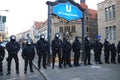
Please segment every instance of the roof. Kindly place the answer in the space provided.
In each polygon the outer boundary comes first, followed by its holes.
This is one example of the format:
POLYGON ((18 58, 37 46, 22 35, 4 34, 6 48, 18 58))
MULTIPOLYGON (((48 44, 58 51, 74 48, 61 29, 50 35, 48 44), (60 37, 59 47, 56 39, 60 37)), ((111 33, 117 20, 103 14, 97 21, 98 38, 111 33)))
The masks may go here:
POLYGON ((91 18, 96 18, 97 16, 97 10, 92 9, 88 8, 88 7, 85 3, 81 3, 80 6, 88 11, 88 13, 92 15, 91 18))
POLYGON ((88 13, 92 15, 91 18, 97 18, 97 10, 92 9, 88 9, 88 13))

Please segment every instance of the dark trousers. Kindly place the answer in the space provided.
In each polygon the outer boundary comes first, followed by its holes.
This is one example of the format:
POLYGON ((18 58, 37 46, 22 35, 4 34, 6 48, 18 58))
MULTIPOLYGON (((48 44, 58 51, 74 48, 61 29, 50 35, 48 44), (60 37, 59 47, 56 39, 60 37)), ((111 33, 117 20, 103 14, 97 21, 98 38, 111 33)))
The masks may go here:
POLYGON ((0 60, 0 72, 3 72, 2 60, 0 60))
POLYGON ((80 52, 81 51, 75 51, 74 54, 74 65, 79 65, 80 52))
POLYGON ((104 60, 105 58, 105 63, 109 63, 109 61, 110 51, 108 51, 104 50, 104 58, 105 56, 104 60))
POLYGON ((32 60, 29 60, 25 59, 25 63, 24 67, 25 65, 24 71, 27 71, 28 64, 29 62, 30 71, 33 71, 32 62, 32 60))
POLYGON ((90 51, 86 52, 85 51, 84 58, 84 63, 86 66, 88 60, 88 64, 90 64, 91 55, 90 51))
POLYGON ((19 60, 17 54, 12 54, 14 55, 9 55, 7 59, 8 63, 7 65, 8 69, 6 70, 11 71, 11 62, 13 58, 14 58, 16 66, 16 71, 19 71, 19 60))
POLYGON ((47 56, 46 52, 42 52, 44 53, 40 53, 38 56, 38 66, 40 69, 41 65, 41 60, 43 56, 43 67, 46 67, 46 60, 47 56))
POLYGON ((61 55, 61 51, 60 50, 57 50, 53 51, 52 64, 53 69, 55 65, 55 62, 56 54, 58 54, 59 62, 59 67, 61 67, 62 62, 61 55))
POLYGON ((94 51, 94 58, 95 62, 97 62, 101 63, 101 51, 94 51))
POLYGON ((111 63, 116 63, 115 59, 116 55, 116 52, 111 52, 111 63))
POLYGON ((62 61, 64 65, 65 67, 67 63, 68 64, 71 65, 70 52, 63 52, 62 59, 62 61))

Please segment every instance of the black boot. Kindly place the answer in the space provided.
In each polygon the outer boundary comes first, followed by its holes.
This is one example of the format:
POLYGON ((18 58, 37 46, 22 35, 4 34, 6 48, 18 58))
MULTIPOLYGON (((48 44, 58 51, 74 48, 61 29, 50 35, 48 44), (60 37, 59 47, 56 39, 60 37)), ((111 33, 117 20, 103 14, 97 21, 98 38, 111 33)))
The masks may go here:
POLYGON ((19 70, 16 70, 16 73, 19 74, 19 70))
POLYGON ((11 72, 9 70, 8 73, 5 75, 10 75, 11 72))
POLYGON ((59 68, 62 68, 62 65, 60 63, 59 68))
POLYGON ((3 75, 3 72, 0 72, 0 75, 3 75))
POLYGON ((27 74, 27 71, 24 71, 24 74, 27 74))

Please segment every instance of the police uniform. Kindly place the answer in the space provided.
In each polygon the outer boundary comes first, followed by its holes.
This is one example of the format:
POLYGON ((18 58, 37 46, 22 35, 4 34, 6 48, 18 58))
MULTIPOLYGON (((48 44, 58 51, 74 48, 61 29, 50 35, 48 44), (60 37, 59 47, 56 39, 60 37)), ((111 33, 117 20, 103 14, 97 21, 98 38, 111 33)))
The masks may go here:
POLYGON ((36 48, 38 56, 38 67, 40 70, 41 66, 41 60, 43 57, 43 63, 42 61, 43 65, 43 68, 46 69, 47 69, 46 65, 46 61, 48 48, 48 43, 45 39, 45 37, 42 33, 40 36, 40 40, 37 41, 36 48))
POLYGON ((103 46, 103 45, 98 38, 97 40, 96 38, 94 45, 93 43, 94 56, 95 63, 98 64, 96 63, 102 64, 101 57, 101 53, 103 46))
POLYGON ((71 52, 72 46, 70 42, 66 39, 64 37, 63 41, 63 45, 62 52, 63 52, 62 57, 62 61, 64 65, 65 68, 67 63, 68 64, 70 68, 71 67, 72 67, 71 63, 71 59, 70 55, 71 57, 71 52))
POLYGON ((120 41, 119 41, 117 46, 118 58, 118 60, 117 58, 119 65, 120 63, 120 41))
POLYGON ((5 54, 4 48, 0 45, 0 75, 3 75, 3 69, 2 62, 4 58, 5 54))
POLYGON ((104 46, 104 58, 105 56, 104 60, 105 58, 105 63, 109 64, 111 62, 109 62, 110 50, 110 44, 108 39, 105 39, 104 46))
POLYGON ((73 50, 74 54, 74 66, 80 66, 79 62, 80 54, 81 44, 78 38, 80 37, 76 36, 74 41, 72 45, 73 50))
POLYGON ((22 52, 22 56, 25 62, 24 72, 26 75, 27 72, 27 68, 29 62, 30 71, 33 72, 32 63, 33 60, 35 56, 35 51, 33 43, 29 40, 28 40, 25 47, 23 48, 22 52))
POLYGON ((116 58, 116 54, 117 50, 116 47, 114 43, 113 42, 110 46, 111 56, 111 63, 117 64, 116 63, 116 59, 115 56, 116 58))
POLYGON ((62 64, 61 66, 62 62, 61 52, 62 48, 62 40, 60 38, 59 40, 60 34, 58 33, 55 34, 55 39, 52 40, 52 67, 54 70, 55 62, 56 54, 58 54, 59 64, 59 68, 62 68, 62 64))
POLYGON ((84 53, 85 51, 84 58, 84 63, 85 65, 89 64, 87 65, 92 65, 90 61, 91 61, 91 54, 90 50, 92 49, 92 44, 90 43, 89 38, 88 36, 85 37, 84 46, 84 53))
POLYGON ((7 67, 8 67, 7 71, 8 71, 7 75, 9 75, 11 72, 11 62, 13 58, 14 58, 16 65, 16 73, 19 74, 19 63, 18 54, 17 54, 20 48, 20 46, 18 42, 16 42, 16 38, 13 34, 11 37, 10 35, 10 43, 9 41, 6 45, 6 48, 8 52, 8 56, 7 60, 8 62, 7 67))

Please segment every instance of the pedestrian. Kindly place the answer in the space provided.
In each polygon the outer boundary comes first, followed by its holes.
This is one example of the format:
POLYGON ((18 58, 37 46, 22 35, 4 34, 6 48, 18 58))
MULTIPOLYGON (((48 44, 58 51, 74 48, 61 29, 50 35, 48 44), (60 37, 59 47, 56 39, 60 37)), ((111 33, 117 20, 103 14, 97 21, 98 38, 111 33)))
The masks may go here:
POLYGON ((9 75, 11 72, 11 62, 13 58, 14 58, 16 66, 16 73, 19 74, 19 64, 18 51, 20 50, 20 46, 18 42, 16 42, 16 36, 15 35, 11 35, 10 38, 10 43, 9 41, 6 45, 6 48, 8 52, 8 56, 7 61, 8 62, 7 67, 7 71, 8 71, 7 75, 9 75))
POLYGON ((101 54, 103 46, 103 45, 100 41, 100 39, 96 39, 93 45, 94 56, 94 60, 96 64, 100 63, 98 64, 103 64, 101 60, 101 54))
POLYGON ((79 40, 79 38, 80 37, 76 36, 74 41, 72 45, 73 50, 74 54, 74 66, 80 66, 79 61, 80 56, 81 44, 79 40))
POLYGON ((87 35, 85 38, 84 45, 84 53, 85 51, 84 58, 84 62, 85 66, 88 65, 92 65, 91 60, 91 52, 90 52, 92 48, 92 42, 91 44, 90 39, 87 35), (88 62, 87 63, 87 61, 88 61, 88 62))
POLYGON ((111 56, 111 63, 117 64, 116 63, 116 54, 117 50, 115 44, 113 42, 110 46, 111 56))
POLYGON ((38 56, 38 67, 40 70, 41 66, 41 59, 44 61, 42 61, 43 65, 43 68, 46 69, 47 69, 46 65, 46 61, 48 49, 48 43, 45 39, 45 35, 43 33, 42 35, 41 33, 40 38, 37 42, 36 44, 36 48, 38 56), (44 59, 42 59, 42 58, 43 58, 44 59))
POLYGON ((109 39, 106 38, 104 44, 104 51, 105 63, 107 64, 111 63, 109 62, 110 50, 110 46, 109 39))
POLYGON ((56 32, 55 37, 52 41, 52 69, 54 69, 55 63, 56 54, 58 54, 59 64, 59 68, 62 68, 62 59, 61 55, 62 47, 62 40, 58 38, 60 38, 60 34, 58 32, 57 34, 56 32))
POLYGON ((0 45, 0 75, 3 75, 3 63, 2 62, 5 56, 5 52, 4 48, 0 45))
POLYGON ((67 40, 69 39, 63 38, 63 44, 62 53, 63 51, 62 57, 62 61, 64 65, 65 69, 66 68, 66 64, 68 64, 70 68, 71 66, 72 68, 71 61, 71 52, 72 46, 70 42, 67 40))
POLYGON ((28 73, 27 72, 27 67, 29 63, 30 70, 31 72, 35 72, 33 71, 32 62, 35 56, 35 51, 34 46, 32 40, 28 39, 26 45, 22 50, 22 57, 24 60, 24 64, 25 62, 24 67, 24 74, 28 73))
POLYGON ((120 40, 117 45, 117 49, 118 57, 118 62, 120 65, 120 40))

